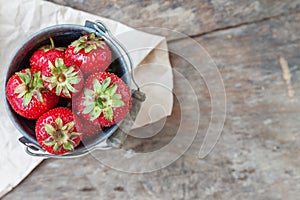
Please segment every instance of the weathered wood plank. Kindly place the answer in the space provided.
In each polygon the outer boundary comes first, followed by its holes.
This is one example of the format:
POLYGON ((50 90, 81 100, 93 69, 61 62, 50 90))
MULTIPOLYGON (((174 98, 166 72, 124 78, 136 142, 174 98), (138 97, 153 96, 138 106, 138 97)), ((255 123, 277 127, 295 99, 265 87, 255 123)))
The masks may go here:
POLYGON ((280 15, 286 15, 300 10, 300 0, 259 0, 255 1, 243 0, 236 1, 232 0, 205 0, 201 1, 195 0, 191 1, 179 0, 174 1, 170 0, 144 1, 131 0, 127 1, 118 0, 110 1, 105 1, 91 0, 87 1, 79 0, 49 0, 49 1, 68 6, 122 22, 128 25, 136 28, 147 27, 160 27, 178 31, 190 35, 195 35, 226 27, 260 20, 280 15))
MULTIPOLYGON (((299 180, 300 170, 299 172, 300 161, 293 156, 299 152, 300 112, 300 80, 299 55, 300 47, 299 26, 300 14, 295 14, 289 16, 213 33, 196 39, 205 47, 217 64, 223 77, 227 94, 227 116, 222 138, 207 162, 212 164, 219 169, 214 172, 219 173, 218 178, 210 178, 216 182, 207 184, 205 189, 201 189, 197 197, 217 199, 292 199, 299 195, 300 187, 299 180), (287 60, 291 77, 291 86, 284 79, 281 65, 279 61, 281 57, 287 60), (295 92, 294 96, 288 96, 289 86, 295 92), (206 192, 210 195, 200 195, 206 192)), ((185 166, 196 166, 194 158, 197 147, 192 147, 190 153, 185 154, 185 166)), ((191 55, 193 50, 186 46, 184 41, 171 43, 169 47, 186 49, 191 55)), ((198 75, 183 67, 179 69, 190 78, 196 80, 198 75)), ((179 59, 172 59, 174 66, 185 66, 183 61, 179 59)), ((200 190, 192 190, 191 194, 196 193, 200 190)), ((198 140, 194 144, 202 144, 198 140)))
MULTIPOLYGON (((300 129, 300 103, 299 99, 300 85, 300 54, 300 14, 292 14, 273 19, 217 32, 196 38, 198 42, 204 46, 217 64, 223 78, 227 94, 227 116, 222 136, 214 151, 205 160, 198 160, 197 156, 210 118, 210 98, 204 82, 193 66, 183 59, 173 54, 171 60, 174 68, 189 80, 197 95, 201 114, 200 128, 196 139, 190 149, 178 160, 169 166, 158 171, 140 175, 123 173, 104 166, 90 156, 81 159, 61 160, 47 160, 14 190, 2 199, 6 200, 24 199, 24 195, 29 199, 40 199, 44 197, 62 199, 187 199, 294 199, 300 195, 300 161, 297 157, 300 149, 299 133, 300 129), (291 84, 295 92, 294 97, 289 97, 287 91, 288 87, 284 79, 279 61, 280 56, 286 59, 291 73, 291 84), (202 80, 196 83, 198 79, 202 80)), ((145 140, 139 140, 131 138, 127 141, 126 148, 131 148, 138 152, 144 152, 156 150, 167 144, 174 137, 180 121, 181 109, 192 109, 192 107, 180 107, 179 101, 175 101, 173 115, 169 117, 161 132, 153 138, 145 140)), ((198 55, 194 55, 193 51, 185 40, 180 40, 169 43, 169 48, 184 50, 186 54, 193 55, 195 60, 200 59, 198 55)), ((185 88, 179 79, 174 79, 174 89, 184 94, 185 88)))

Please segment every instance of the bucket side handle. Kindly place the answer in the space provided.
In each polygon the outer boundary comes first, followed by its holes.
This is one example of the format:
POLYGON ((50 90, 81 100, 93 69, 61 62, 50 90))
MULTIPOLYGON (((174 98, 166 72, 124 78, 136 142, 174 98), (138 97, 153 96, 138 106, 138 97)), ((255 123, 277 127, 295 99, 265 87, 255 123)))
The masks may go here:
POLYGON ((103 34, 108 38, 109 38, 112 43, 117 49, 121 50, 121 55, 125 58, 127 59, 128 65, 128 69, 130 73, 132 81, 136 87, 136 90, 140 91, 140 88, 137 82, 136 82, 133 70, 133 63, 132 59, 127 50, 110 31, 110 30, 106 28, 106 27, 101 21, 97 20, 94 22, 86 20, 85 25, 85 26, 93 29, 103 34))
POLYGON ((130 56, 128 51, 126 49, 115 37, 106 27, 101 21, 97 20, 95 22, 89 21, 88 20, 85 22, 85 26, 92 28, 99 32, 106 35, 118 49, 122 50, 121 55, 125 55, 128 61, 129 70, 131 74, 131 78, 136 87, 136 90, 132 90, 132 105, 129 113, 122 121, 118 128, 107 140, 107 144, 112 147, 115 148, 121 148, 128 135, 135 121, 141 107, 142 102, 144 102, 146 98, 146 97, 145 93, 141 92, 138 84, 135 79, 133 71, 133 62, 130 56))

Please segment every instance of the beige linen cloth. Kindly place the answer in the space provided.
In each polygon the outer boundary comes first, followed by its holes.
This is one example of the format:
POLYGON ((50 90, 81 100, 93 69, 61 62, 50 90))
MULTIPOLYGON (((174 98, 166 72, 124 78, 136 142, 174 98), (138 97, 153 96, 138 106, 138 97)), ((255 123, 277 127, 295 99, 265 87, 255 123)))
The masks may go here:
MULTIPOLYGON (((133 59, 134 65, 134 71, 137 81, 141 86, 141 90, 146 93, 147 99, 143 104, 136 121, 135 127, 139 127, 156 121, 171 114, 173 102, 172 90, 173 88, 172 72, 167 51, 167 46, 165 38, 138 31, 122 24, 111 20, 47 2, 38 0, 24 0, 16 1, 12 0, 8 1, 4 0, 0 0, 0 52, 1 56, 0 65, 1 81, 2 89, 0 93, 3 102, 4 99, 4 74, 10 58, 15 49, 29 36, 40 29, 57 24, 75 24, 84 25, 85 20, 101 20, 129 51, 133 59)), ((1 136, 0 145, 0 197, 7 193, 31 172, 43 159, 29 156, 24 152, 24 146, 18 142, 18 138, 22 136, 16 129, 6 113, 3 103, 0 103, 0 132, 1 136)))

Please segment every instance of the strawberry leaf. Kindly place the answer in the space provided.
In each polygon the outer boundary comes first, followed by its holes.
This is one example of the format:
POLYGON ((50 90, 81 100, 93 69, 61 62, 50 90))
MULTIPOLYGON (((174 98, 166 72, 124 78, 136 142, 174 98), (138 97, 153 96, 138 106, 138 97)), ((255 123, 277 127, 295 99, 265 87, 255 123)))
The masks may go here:
POLYGON ((71 95, 68 87, 64 86, 66 87, 63 87, 62 92, 65 96, 71 98, 71 95))
POLYGON ((63 126, 63 122, 61 118, 59 117, 55 119, 55 122, 58 130, 61 130, 63 126))
POLYGON ((95 107, 90 114, 90 118, 92 121, 98 118, 100 115, 102 111, 99 107, 95 107))
POLYGON ((97 49, 97 48, 96 44, 92 44, 88 46, 89 47, 84 48, 85 53, 88 53, 92 51, 93 50, 97 49))
POLYGON ((71 136, 80 136, 82 134, 79 132, 73 132, 72 131, 71 136))
POLYGON ((48 65, 51 70, 55 69, 55 68, 51 61, 49 59, 48 61, 48 65))
POLYGON ((114 82, 114 84, 105 90, 105 94, 106 94, 110 96, 112 96, 116 93, 117 89, 117 86, 114 82))
POLYGON ((40 71, 33 74, 33 86, 36 88, 42 88, 40 89, 44 88, 44 86, 42 78, 39 76, 41 76, 41 72, 40 71))
POLYGON ((56 58, 55 61, 55 66, 63 69, 66 69, 66 67, 62 58, 56 58))
POLYGON ((58 97, 61 93, 63 88, 62 85, 57 85, 56 88, 56 95, 58 95, 58 97))
POLYGON ((72 84, 78 84, 81 80, 81 78, 75 75, 75 77, 70 77, 68 80, 69 83, 72 84))
POLYGON ((48 124, 44 124, 45 131, 49 134, 51 135, 57 131, 55 129, 52 125, 48 124))
POLYGON ((73 76, 77 75, 78 72, 74 72, 75 70, 75 68, 71 66, 72 67, 67 68, 65 64, 64 63, 60 66, 64 66, 62 67, 61 68, 63 72, 64 70, 64 74, 68 74, 69 76, 73 76), (72 73, 73 71, 74 73, 75 74, 72 73))
POLYGON ((27 93, 24 95, 23 104, 26 108, 29 104, 32 98, 32 93, 27 93))
POLYGON ((112 100, 112 107, 121 107, 125 105, 123 101, 121 100, 112 100))
POLYGON ((109 107, 104 110, 104 114, 105 118, 111 121, 112 121, 113 117, 113 111, 111 107, 109 107))
POLYGON ((106 92, 105 91, 111 82, 111 78, 109 77, 107 77, 103 82, 101 86, 101 87, 100 91, 102 92, 106 92))
POLYGON ((78 46, 76 46, 74 50, 75 55, 76 54, 82 49, 84 49, 82 47, 78 46))
POLYGON ((90 97, 94 95, 94 91, 86 88, 84 90, 84 94, 86 97, 90 97))
POLYGON ((107 106, 103 104, 105 103, 99 102, 98 103, 100 109, 103 109, 107 106))
POLYGON ((51 146, 55 144, 55 142, 52 137, 50 137, 44 141, 42 142, 47 146, 51 146))
POLYGON ((75 89, 71 84, 67 83, 66 86, 67 90, 73 93, 77 92, 78 90, 75 89))
POLYGON ((55 143, 53 148, 54 152, 56 152, 60 151, 62 147, 60 147, 62 146, 57 143, 55 143))
POLYGON ((98 94, 98 92, 102 92, 102 86, 98 80, 96 79, 94 79, 94 83, 93 87, 94 85, 94 89, 98 94))
POLYGON ((66 124, 62 127, 62 130, 65 130, 72 131, 74 127, 75 123, 76 122, 72 121, 66 124))
POLYGON ((121 94, 115 94, 112 96, 112 100, 121 100, 122 98, 121 94))
POLYGON ((106 44, 104 41, 103 41, 96 43, 97 47, 104 49, 106 44))
POLYGON ((93 104, 86 106, 83 111, 83 114, 87 114, 91 112, 94 108, 94 104, 93 104))
POLYGON ((95 40, 96 38, 95 33, 93 31, 89 36, 90 41, 91 40, 95 40))
POLYGON ((26 85, 25 84, 21 84, 19 85, 15 88, 14 93, 19 94, 18 97, 19 98, 23 97, 27 92, 26 87, 26 85))
POLYGON ((72 145, 69 143, 64 143, 63 146, 64 149, 69 150, 70 150, 70 151, 74 149, 73 145, 72 145))
POLYGON ((30 83, 31 77, 31 73, 28 77, 27 71, 26 74, 20 72, 16 72, 16 73, 19 77, 23 83, 28 84, 30 83))

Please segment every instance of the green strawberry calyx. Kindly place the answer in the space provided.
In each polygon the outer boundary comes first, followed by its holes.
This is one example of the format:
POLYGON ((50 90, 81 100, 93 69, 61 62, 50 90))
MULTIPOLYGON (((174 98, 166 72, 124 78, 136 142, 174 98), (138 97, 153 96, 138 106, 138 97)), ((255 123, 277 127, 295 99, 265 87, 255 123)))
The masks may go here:
POLYGON ((49 37, 50 43, 50 45, 45 45, 40 48, 41 49, 45 51, 43 52, 47 52, 53 49, 60 50, 58 51, 63 51, 67 48, 61 47, 55 47, 54 42, 52 38, 53 37, 49 37))
POLYGON ((113 108, 116 108, 121 107, 125 105, 123 101, 122 102, 122 98, 121 94, 117 94, 116 92, 118 87, 116 83, 111 84, 111 78, 107 77, 101 84, 98 79, 94 79, 93 86, 93 90, 85 88, 84 91, 84 99, 83 103, 84 109, 82 113, 85 114, 89 114, 90 118, 92 121, 98 118, 101 114, 102 113, 104 114, 105 118, 111 121, 113 120, 113 108))
POLYGON ((94 34, 96 33, 92 33, 87 35, 82 36, 77 40, 76 40, 70 44, 75 47, 74 52, 76 54, 82 49, 84 49, 84 52, 87 53, 92 52, 90 51, 95 50, 98 48, 104 49, 106 44, 103 39, 104 38, 98 37, 94 34))
POLYGON ((49 147, 53 146, 54 153, 59 151, 63 148, 69 151, 73 150, 76 145, 74 141, 76 139, 82 134, 73 130, 75 130, 75 123, 74 121, 68 122, 70 123, 63 124, 63 120, 59 117, 57 118, 56 118, 54 123, 53 125, 45 123, 44 126, 46 132, 50 135, 47 139, 43 141, 43 145, 44 144, 49 147))
POLYGON ((54 65, 53 65, 51 61, 47 61, 51 71, 51 76, 44 76, 44 74, 42 78, 44 81, 49 83, 49 89, 52 90, 55 88, 55 92, 59 97, 62 92, 66 97, 72 98, 71 97, 71 93, 74 93, 79 92, 72 85, 78 84, 81 80, 80 76, 78 74, 79 70, 76 70, 74 66, 68 67, 64 64, 64 62, 62 58, 56 58, 54 65))
POLYGON ((25 73, 21 72, 16 72, 17 76, 21 79, 22 83, 17 86, 14 90, 14 93, 18 94, 17 98, 23 98, 23 103, 24 107, 27 107, 31 101, 33 96, 34 97, 39 101, 42 102, 44 101, 41 91, 45 89, 41 76, 41 72, 40 71, 33 73, 31 73, 30 69, 25 69, 25 73))

